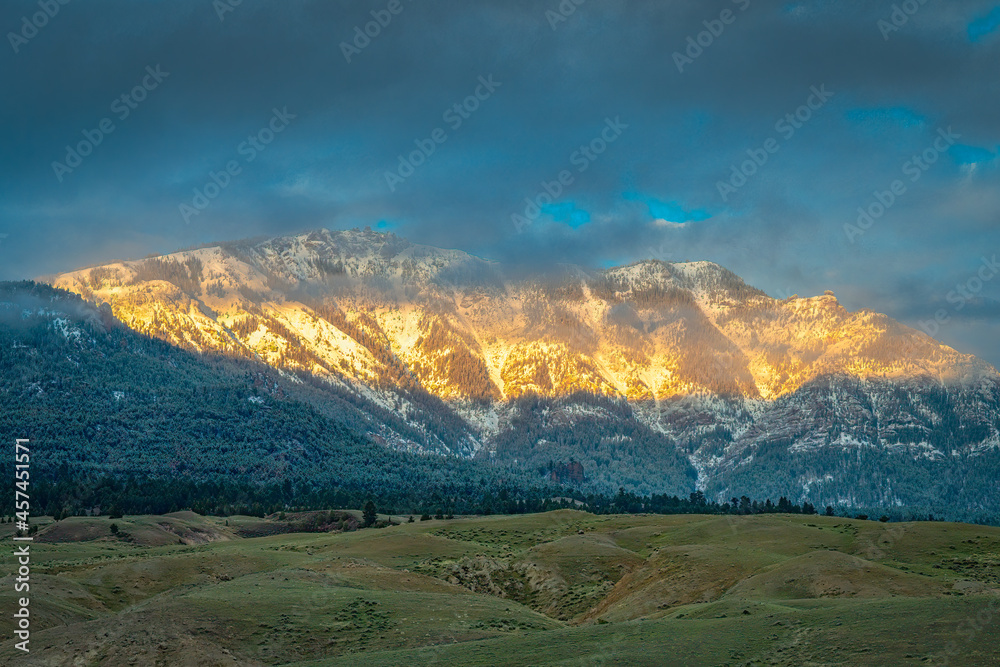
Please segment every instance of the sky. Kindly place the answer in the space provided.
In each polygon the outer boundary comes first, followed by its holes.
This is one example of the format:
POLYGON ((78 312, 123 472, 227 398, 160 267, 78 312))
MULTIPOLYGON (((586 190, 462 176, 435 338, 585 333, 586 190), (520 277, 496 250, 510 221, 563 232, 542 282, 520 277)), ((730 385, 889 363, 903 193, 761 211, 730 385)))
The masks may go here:
POLYGON ((729 0, 465 0, 287 0, 5 0, 0 7, 0 279, 22 279, 218 241, 304 231, 371 226, 424 244, 452 248, 532 269, 567 263, 600 268, 646 259, 716 261, 776 298, 834 291, 845 308, 878 310, 1000 367, 1000 113, 1000 0, 873 2, 729 0))

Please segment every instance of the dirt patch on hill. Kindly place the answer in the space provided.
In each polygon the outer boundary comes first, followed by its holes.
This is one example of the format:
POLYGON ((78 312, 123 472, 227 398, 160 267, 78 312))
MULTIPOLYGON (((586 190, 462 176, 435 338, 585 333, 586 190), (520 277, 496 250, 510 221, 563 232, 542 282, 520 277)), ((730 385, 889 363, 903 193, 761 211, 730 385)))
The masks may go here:
POLYGON ((40 531, 34 539, 39 542, 86 542, 110 536, 110 525, 113 521, 103 518, 78 518, 74 517, 54 523, 40 531))

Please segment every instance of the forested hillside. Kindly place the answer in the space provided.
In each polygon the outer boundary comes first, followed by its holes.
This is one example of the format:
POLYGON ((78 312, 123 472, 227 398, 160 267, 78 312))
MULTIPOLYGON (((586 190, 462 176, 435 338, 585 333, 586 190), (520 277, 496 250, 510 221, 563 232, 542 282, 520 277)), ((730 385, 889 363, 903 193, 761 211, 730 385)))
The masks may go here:
POLYGON ((255 362, 191 353, 123 327, 106 309, 96 310, 75 295, 35 283, 2 283, 0 295, 0 428, 6 436, 31 439, 33 483, 52 514, 66 508, 75 510, 119 497, 127 480, 155 479, 160 483, 131 483, 129 496, 151 504, 147 511, 170 511, 191 505, 196 500, 220 504, 293 501, 312 492, 347 505, 369 497, 402 506, 418 506, 432 499, 469 510, 496 496, 499 487, 510 487, 518 497, 526 497, 532 482, 523 473, 481 461, 410 454, 374 441, 379 419, 418 439, 423 434, 355 395, 340 396, 334 388, 314 386, 255 362))
MULTIPOLYGON (((264 364, 299 382, 278 384, 320 413, 393 450, 457 456, 505 468, 532 481, 557 481, 576 493, 614 495, 621 486, 630 492, 684 494, 700 488, 716 503, 754 491, 822 506, 923 506, 933 503, 969 512, 1000 511, 1000 498, 992 484, 1000 452, 1000 375, 992 366, 876 312, 846 310, 831 291, 815 297, 774 299, 716 263, 644 261, 600 271, 565 265, 528 275, 460 251, 417 245, 393 234, 354 229, 225 243, 61 274, 52 282, 111 312, 130 328, 193 352, 264 364)), ((277 469, 297 454, 256 452, 252 466, 277 469)), ((234 402, 253 415, 262 407, 234 402)))

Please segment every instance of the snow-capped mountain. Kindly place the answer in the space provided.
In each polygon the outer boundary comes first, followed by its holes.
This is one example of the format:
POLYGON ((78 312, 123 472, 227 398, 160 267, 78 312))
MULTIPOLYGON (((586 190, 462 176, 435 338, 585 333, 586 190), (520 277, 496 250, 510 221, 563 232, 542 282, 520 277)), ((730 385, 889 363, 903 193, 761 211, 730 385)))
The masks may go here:
MULTIPOLYGON (((219 245, 62 274, 50 281, 95 303, 106 303, 128 327, 190 349, 259 358, 286 371, 306 371, 399 413, 418 427, 430 418, 424 398, 429 394, 463 433, 434 448, 455 453, 513 457, 530 462, 573 458, 583 462, 585 476, 618 486, 604 468, 636 438, 669 451, 689 457, 704 488, 723 496, 756 481, 768 461, 809 461, 808 469, 782 464, 775 473, 814 500, 913 502, 912 491, 893 490, 893 471, 876 471, 869 481, 878 489, 849 499, 851 485, 872 455, 897 457, 919 466, 991 459, 1000 449, 1000 375, 989 365, 870 310, 849 313, 830 292, 813 298, 772 299, 717 264, 647 261, 599 272, 564 266, 544 278, 512 278, 498 264, 457 251, 432 248, 374 231, 319 231, 300 235, 219 245), (588 428, 601 431, 591 452, 585 444, 567 448, 560 435, 588 428), (626 422, 643 433, 614 433, 606 424, 626 422)), ((384 428, 372 428, 399 447, 408 443, 384 428)), ((657 479, 639 479, 632 487, 658 491, 657 479)))

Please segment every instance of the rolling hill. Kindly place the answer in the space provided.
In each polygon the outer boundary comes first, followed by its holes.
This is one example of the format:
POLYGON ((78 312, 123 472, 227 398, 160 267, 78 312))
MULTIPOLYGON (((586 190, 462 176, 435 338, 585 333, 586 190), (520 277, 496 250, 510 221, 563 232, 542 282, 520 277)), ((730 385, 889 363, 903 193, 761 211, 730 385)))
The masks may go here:
MULTIPOLYGON (((595 515, 568 510, 520 517, 473 517, 405 523, 406 517, 382 517, 401 524, 384 528, 313 534, 285 533, 263 537, 243 537, 267 524, 280 527, 280 518, 204 517, 190 513, 116 518, 120 533, 112 537, 107 517, 73 517, 54 524, 44 520, 33 550, 32 653, 17 664, 186 665, 509 665, 606 664, 665 665, 995 665, 1000 658, 997 623, 1000 606, 1000 529, 939 522, 885 524, 840 518, 781 515, 740 517, 595 515)), ((10 576, 0 585, 0 599, 13 604, 10 576)), ((9 641, 0 648, 0 663, 16 659, 9 641)), ((5 616, 0 631, 9 632, 13 621, 5 616)))

